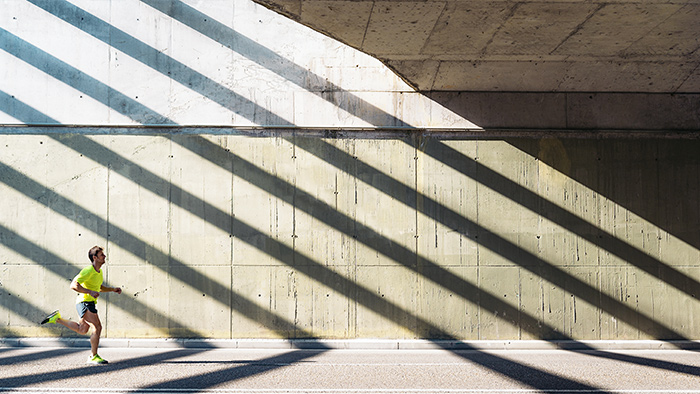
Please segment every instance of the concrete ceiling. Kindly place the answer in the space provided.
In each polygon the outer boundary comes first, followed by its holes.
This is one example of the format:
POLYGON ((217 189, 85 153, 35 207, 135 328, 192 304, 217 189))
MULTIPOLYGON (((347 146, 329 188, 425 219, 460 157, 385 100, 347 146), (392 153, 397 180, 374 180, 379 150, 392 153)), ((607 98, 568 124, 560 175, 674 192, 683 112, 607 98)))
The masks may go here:
POLYGON ((690 93, 700 93, 700 0, 597 1, 593 0, 527 1, 447 0, 424 1, 318 0, 257 0, 261 4, 377 58, 393 69, 419 91, 581 92, 690 93))

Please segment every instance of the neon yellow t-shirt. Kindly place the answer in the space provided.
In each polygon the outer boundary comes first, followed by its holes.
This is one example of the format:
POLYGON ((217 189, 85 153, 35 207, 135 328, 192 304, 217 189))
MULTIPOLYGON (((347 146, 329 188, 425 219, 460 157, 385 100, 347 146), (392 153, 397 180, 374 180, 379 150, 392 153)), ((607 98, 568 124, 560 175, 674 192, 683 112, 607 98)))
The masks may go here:
MULTIPOLYGON (((85 288, 93 291, 100 292, 101 286, 103 282, 103 277, 102 270, 98 273, 91 264, 90 266, 83 268, 78 275, 74 279, 78 283, 85 288)), ((95 298, 88 294, 84 293, 78 293, 77 303, 82 302, 97 302, 96 298, 95 298)))

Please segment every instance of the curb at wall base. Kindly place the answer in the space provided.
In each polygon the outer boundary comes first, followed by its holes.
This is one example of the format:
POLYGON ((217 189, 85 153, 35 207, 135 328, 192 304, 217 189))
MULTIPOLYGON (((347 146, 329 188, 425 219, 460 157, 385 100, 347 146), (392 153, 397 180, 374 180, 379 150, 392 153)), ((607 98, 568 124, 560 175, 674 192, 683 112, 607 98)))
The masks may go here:
MULTIPOLYGON (((161 338, 149 339, 101 338, 100 347, 123 348, 201 348, 220 349, 296 349, 319 350, 337 349, 358 350, 423 350, 434 349, 457 350, 624 350, 700 350, 700 341, 692 340, 665 341, 661 340, 588 340, 576 341, 566 340, 562 341, 530 340, 491 340, 469 341, 447 340, 344 339, 340 340, 326 339, 207 339, 161 338)), ((89 338, 0 338, 0 348, 15 347, 33 347, 90 348, 89 338)))

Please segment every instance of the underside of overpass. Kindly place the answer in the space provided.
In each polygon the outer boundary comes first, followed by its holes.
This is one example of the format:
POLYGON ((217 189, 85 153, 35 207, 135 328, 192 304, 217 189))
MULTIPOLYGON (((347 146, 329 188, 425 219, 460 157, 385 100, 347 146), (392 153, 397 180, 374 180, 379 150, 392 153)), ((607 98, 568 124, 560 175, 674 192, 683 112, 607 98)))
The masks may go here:
POLYGON ((696 1, 669 2, 665 0, 613 1, 495 1, 473 0, 408 1, 340 0, 257 0, 263 5, 379 59, 414 88, 485 128, 568 130, 634 130, 695 131, 700 124, 700 103, 696 95, 700 90, 700 4, 696 1), (575 122, 570 122, 572 112, 579 114, 575 122))
POLYGON ((671 93, 700 93, 700 4, 696 1, 671 2, 664 0, 626 1, 494 1, 472 0, 407 1, 339 0, 257 0, 265 5, 293 19, 380 59, 419 91, 592 92, 671 93))

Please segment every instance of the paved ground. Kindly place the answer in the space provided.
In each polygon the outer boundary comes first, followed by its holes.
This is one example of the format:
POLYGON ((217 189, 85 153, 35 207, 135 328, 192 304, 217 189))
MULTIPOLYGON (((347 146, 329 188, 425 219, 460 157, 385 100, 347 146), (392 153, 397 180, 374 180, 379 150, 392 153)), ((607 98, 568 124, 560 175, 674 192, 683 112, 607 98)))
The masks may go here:
POLYGON ((611 351, 519 350, 473 351, 417 350, 319 350, 173 349, 103 348, 100 355, 112 362, 106 366, 88 366, 84 364, 89 351, 83 348, 0 348, 0 392, 26 393, 195 393, 345 393, 367 394, 372 393, 528 393, 532 392, 575 393, 611 392, 620 393, 700 393, 700 352, 679 350, 611 351))

